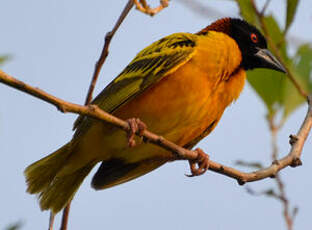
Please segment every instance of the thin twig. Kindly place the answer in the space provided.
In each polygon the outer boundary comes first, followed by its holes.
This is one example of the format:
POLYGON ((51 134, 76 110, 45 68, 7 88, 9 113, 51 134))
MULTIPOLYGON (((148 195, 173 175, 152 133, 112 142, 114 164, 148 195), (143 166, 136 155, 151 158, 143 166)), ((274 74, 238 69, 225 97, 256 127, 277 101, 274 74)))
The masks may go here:
POLYGON ((68 225, 69 214, 71 202, 71 200, 64 209, 63 212, 61 225, 60 230, 66 230, 68 225))
POLYGON ((271 1, 272 0, 267 0, 264 5, 260 13, 262 16, 266 13, 265 12, 269 5, 271 1))
MULTIPOLYGON (((296 212, 298 211, 297 207, 294 208, 294 213, 290 214, 290 208, 289 201, 286 194, 284 182, 283 182, 279 173, 277 173, 274 177, 278 189, 278 193, 272 189, 268 189, 260 192, 258 192, 254 190, 248 186, 246 186, 246 190, 250 195, 257 196, 263 195, 274 198, 278 200, 282 203, 283 207, 283 214, 286 225, 288 230, 292 230, 293 228, 293 224, 296 212)), ((273 162, 277 161, 278 157, 278 153, 277 136, 279 130, 282 126, 282 124, 276 125, 274 122, 274 117, 271 116, 267 118, 269 125, 271 134, 272 154, 271 153, 273 162)), ((250 166, 250 164, 245 164, 247 163, 243 162, 243 166, 250 166)))
POLYGON ((55 216, 53 212, 50 212, 49 222, 49 226, 48 230, 53 230, 54 220, 55 216))
POLYGON ((115 25, 112 30, 106 34, 105 39, 104 47, 103 48, 99 59, 96 63, 95 68, 91 82, 89 88, 87 96, 85 101, 85 105, 89 104, 90 103, 92 99, 92 95, 95 87, 96 82, 98 78, 99 74, 109 52, 109 47, 111 40, 121 24, 133 6, 134 5, 133 0, 129 0, 122 12, 115 25))
MULTIPOLYGON (((271 166, 254 172, 246 173, 210 160, 210 170, 227 176, 236 179, 240 185, 245 183, 259 180, 270 177, 274 177, 279 171, 288 166, 295 167, 302 164, 300 158, 304 144, 308 136, 312 126, 312 93, 308 98, 308 111, 304 120, 297 134, 290 136, 291 149, 287 156, 273 162, 271 166)), ((0 70, 0 82, 31 95, 36 97, 56 106, 60 111, 74 113, 91 117, 114 125, 128 132, 130 128, 127 122, 120 119, 105 112, 95 105, 83 106, 65 101, 47 93, 39 89, 26 84, 14 78, 0 70)), ((190 160, 194 160, 198 158, 198 153, 181 147, 145 129, 142 133, 136 133, 149 142, 159 146, 173 153, 173 156, 172 160, 180 160, 185 159, 190 160)))
POLYGON ((160 5, 158 7, 152 8, 146 3, 146 0, 133 0, 135 5, 136 5, 136 9, 142 12, 151 16, 153 16, 158 13, 169 5, 169 0, 160 0, 160 5))
MULTIPOLYGON (((104 63, 108 55, 109 51, 109 47, 111 40, 121 24, 132 8, 134 4, 133 0, 129 0, 118 19, 114 26, 112 30, 106 34, 105 39, 104 45, 99 59, 96 63, 95 68, 90 85, 88 91, 85 101, 85 105, 87 105, 92 101, 92 97, 93 93, 99 74, 104 63)), ((67 229, 67 225, 70 207, 70 201, 66 207, 65 207, 63 211, 62 218, 61 230, 65 230, 67 229)))
POLYGON ((259 11, 256 5, 254 0, 251 0, 252 5, 257 16, 260 22, 261 27, 271 47, 274 54, 280 63, 285 67, 287 74, 287 76, 293 84, 299 93, 299 94, 305 98, 309 95, 308 94, 300 85, 296 79, 293 73, 289 68, 284 59, 283 59, 277 46, 273 41, 269 33, 265 23, 263 15, 259 11))
POLYGON ((287 227, 288 230, 292 230, 293 228, 293 218, 290 214, 289 201, 286 195, 285 188, 284 184, 279 174, 278 173, 275 179, 275 180, 278 186, 280 194, 280 199, 283 205, 283 214, 287 227))
MULTIPOLYGON (((292 230, 293 228, 293 218, 290 214, 289 201, 286 194, 284 182, 282 181, 281 177, 278 172, 275 177, 275 181, 277 185, 279 192, 277 196, 278 199, 282 202, 283 208, 283 214, 287 227, 288 230, 292 230)), ((272 144, 272 161, 276 161, 278 157, 278 155, 277 134, 281 126, 279 125, 275 125, 272 117, 268 121, 270 125, 271 136, 272 144)))

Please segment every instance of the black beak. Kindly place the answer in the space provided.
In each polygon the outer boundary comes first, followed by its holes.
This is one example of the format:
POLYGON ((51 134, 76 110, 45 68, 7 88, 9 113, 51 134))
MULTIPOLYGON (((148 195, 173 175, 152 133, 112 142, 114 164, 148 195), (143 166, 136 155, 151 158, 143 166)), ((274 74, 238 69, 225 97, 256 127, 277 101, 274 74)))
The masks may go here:
POLYGON ((273 55, 268 49, 262 49, 258 48, 258 52, 254 55, 256 56, 259 62, 258 67, 263 68, 267 68, 276 70, 281 72, 286 73, 286 69, 285 68, 273 55))

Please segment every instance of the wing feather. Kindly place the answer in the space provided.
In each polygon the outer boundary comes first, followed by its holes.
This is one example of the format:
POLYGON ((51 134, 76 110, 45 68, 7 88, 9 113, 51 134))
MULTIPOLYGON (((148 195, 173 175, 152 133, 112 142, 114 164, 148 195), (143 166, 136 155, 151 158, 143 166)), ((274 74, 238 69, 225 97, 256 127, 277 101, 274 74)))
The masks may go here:
MULTIPOLYGON (((161 39, 155 42, 141 51, 132 61, 91 103, 97 105, 102 109, 107 112, 111 113, 124 104, 160 80, 165 76, 173 72, 178 68, 190 60, 194 54, 196 44, 197 36, 189 33, 176 33, 161 39)), ((92 123, 92 119, 80 115, 73 125, 76 130, 74 137, 76 137, 85 132, 92 123)))

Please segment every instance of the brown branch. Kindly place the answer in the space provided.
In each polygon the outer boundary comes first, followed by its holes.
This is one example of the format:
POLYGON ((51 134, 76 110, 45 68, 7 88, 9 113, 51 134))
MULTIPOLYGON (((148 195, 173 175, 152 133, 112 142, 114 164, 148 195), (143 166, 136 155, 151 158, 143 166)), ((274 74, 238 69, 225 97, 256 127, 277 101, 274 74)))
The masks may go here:
POLYGON ((62 216, 62 220, 60 230, 66 230, 68 225, 69 213, 71 204, 71 200, 64 209, 63 212, 62 216))
POLYGON ((265 12, 267 9, 271 1, 272 0, 267 0, 264 5, 260 13, 262 16, 266 13, 265 12))
MULTIPOLYGON (((294 216, 291 216, 290 213, 289 201, 286 194, 284 182, 282 181, 281 177, 278 172, 275 177, 275 181, 277 185, 279 192, 279 194, 275 197, 279 200, 280 200, 283 206, 283 214, 286 225, 288 230, 292 230, 293 226, 294 216)), ((278 125, 274 124, 274 120, 271 116, 268 120, 270 128, 271 133, 272 145, 272 160, 275 161, 277 160, 278 156, 277 134, 282 125, 278 125)))
POLYGON ((169 0, 160 0, 160 5, 158 7, 152 8, 146 3, 146 0, 133 0, 134 4, 136 5, 136 9, 142 12, 151 16, 153 16, 158 13, 169 5, 169 0))
MULTIPOLYGON (((300 158, 305 141, 312 127, 312 93, 308 98, 308 111, 304 120, 297 134, 290 136, 291 150, 286 156, 277 161, 274 161, 271 166, 254 172, 246 173, 210 160, 210 170, 227 176, 236 179, 239 183, 241 185, 247 182, 255 181, 270 177, 274 177, 280 170, 288 166, 295 167, 301 165, 300 158)), ((0 82, 27 93, 56 106, 60 111, 73 113, 87 116, 110 123, 128 132, 129 128, 128 123, 110 114, 105 112, 95 105, 84 106, 68 102, 49 94, 39 89, 26 84, 14 78, 0 70, 0 82)), ((186 159, 191 160, 195 160, 198 156, 197 152, 183 148, 147 130, 142 133, 143 138, 149 142, 159 146, 173 153, 173 160, 186 159)), ((141 135, 138 132, 137 135, 141 135)))
POLYGON ((50 212, 49 222, 49 226, 48 230, 53 230, 53 228, 55 216, 53 212, 50 212))
POLYGON ((300 85, 296 79, 293 73, 288 66, 285 61, 282 57, 278 48, 278 47, 273 41, 269 33, 266 25, 264 21, 264 16, 258 9, 256 5, 254 0, 251 0, 252 5, 257 16, 260 22, 261 27, 264 33, 266 38, 267 38, 268 42, 271 47, 274 54, 280 63, 285 67, 287 74, 287 76, 293 84, 299 93, 301 95, 305 98, 307 98, 308 94, 300 85))
MULTIPOLYGON (((275 44, 269 33, 266 25, 264 19, 264 13, 270 1, 271 0, 267 0, 267 1, 261 12, 259 12, 254 0, 252 0, 252 5, 257 16, 260 22, 261 27, 274 53, 277 58, 282 64, 286 69, 288 77, 295 87, 299 93, 301 95, 306 98, 308 94, 300 85, 297 81, 292 71, 288 67, 283 59, 281 55, 277 44, 275 44)), ((283 214, 288 230, 292 230, 293 226, 294 216, 290 216, 289 205, 289 201, 286 195, 285 188, 284 184, 278 172, 275 176, 275 180, 277 184, 279 191, 279 195, 276 197, 283 203, 283 214)), ((278 153, 277 142, 276 137, 277 139, 277 133, 282 124, 278 126, 274 125, 273 119, 269 119, 270 128, 271 132, 272 140, 272 156, 273 162, 277 162, 278 153)), ((291 136, 290 142, 292 145, 296 144, 296 136, 291 136)), ((308 109, 311 110, 311 104, 308 109)), ((298 161, 299 165, 302 162, 298 161)), ((311 102, 311 95, 309 101, 311 102)))
POLYGON ((121 24, 130 11, 134 4, 133 0, 129 0, 122 12, 115 25, 112 30, 106 34, 105 39, 104 47, 103 48, 99 59, 96 63, 95 68, 91 82, 89 88, 87 96, 85 101, 85 105, 89 104, 92 100, 92 96, 95 86, 97 80, 102 67, 108 55, 109 51, 109 47, 111 40, 121 24))
POLYGON ((279 196, 281 201, 283 205, 283 213, 284 217, 287 227, 288 230, 292 230, 293 228, 293 217, 290 215, 289 210, 289 201, 286 195, 285 188, 284 184, 279 174, 277 174, 275 180, 278 186, 278 187, 280 194, 279 196))
MULTIPOLYGON (((109 47, 111 40, 121 24, 132 8, 134 4, 133 0, 129 0, 111 31, 106 34, 105 39, 104 45, 99 59, 96 63, 95 68, 90 85, 88 91, 85 101, 85 105, 87 105, 92 101, 92 97, 93 93, 99 74, 104 63, 109 53, 109 47)), ((64 208, 62 216, 61 230, 65 230, 67 229, 67 225, 70 207, 70 201, 67 206, 64 208)), ((51 218, 50 221, 51 223, 51 218)))

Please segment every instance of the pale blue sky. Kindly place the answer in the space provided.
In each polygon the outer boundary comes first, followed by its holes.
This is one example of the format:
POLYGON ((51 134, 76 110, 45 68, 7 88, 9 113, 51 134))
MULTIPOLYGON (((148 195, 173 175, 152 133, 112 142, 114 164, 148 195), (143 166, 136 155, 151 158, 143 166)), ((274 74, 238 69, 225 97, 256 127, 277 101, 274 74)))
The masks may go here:
MULTIPOLYGON (((285 229, 279 202, 268 198, 250 196, 232 179, 210 172, 198 178, 188 178, 183 175, 189 171, 187 162, 175 162, 166 165, 151 173, 134 181, 106 190, 97 192, 90 187, 90 179, 94 172, 85 180, 74 200, 70 216, 70 229, 195 229, 203 228, 220 229, 285 229)), ((20 79, 68 101, 83 103, 94 66, 102 47, 104 34, 111 29, 127 0, 105 1, 101 0, 85 1, 63 0, 64 1, 32 0, 25 1, 11 0, 1 4, 0 20, 2 31, 0 39, 0 54, 12 54, 12 59, 3 66, 3 70, 20 79)), ((49 213, 40 211, 36 198, 26 193, 23 171, 26 166, 52 152, 71 138, 71 130, 75 115, 63 114, 44 102, 0 84, 0 150, 1 154, 0 171, 1 190, 0 203, 0 230, 8 224, 20 220, 24 222, 23 229, 47 229, 49 213)), ((214 160, 230 165, 237 159, 243 159, 247 161, 261 161, 270 164, 270 139, 265 118, 265 108, 251 88, 247 85, 238 101, 227 109, 220 123, 213 133, 199 144, 214 160)), ((96 94, 129 63, 136 53, 152 42, 166 35, 176 32, 195 32, 206 26, 217 18, 196 15, 177 0, 171 2, 169 8, 152 18, 134 10, 129 15, 112 41, 110 54, 104 67, 96 88, 96 94)), ((299 206, 299 213, 295 222, 295 229, 307 229, 312 226, 311 218, 312 208, 312 183, 310 178, 304 179, 311 174, 312 148, 310 136, 302 154, 303 166, 295 169, 287 168, 282 174, 291 203, 299 206)), ((312 1, 301 0, 295 23, 289 33, 308 41, 312 42, 312 31, 306 27, 312 25, 312 1)), ((289 151, 288 134, 296 132, 306 112, 306 107, 302 107, 292 115, 279 135, 279 144, 282 155, 289 151)), ((201 0, 208 5, 214 7, 227 16, 238 16, 238 9, 232 1, 201 0)), ((283 0, 273 0, 269 10, 275 10, 281 22, 284 16, 283 0)), ((257 190, 269 188, 275 183, 269 179, 248 185, 257 190)), ((60 219, 60 214, 55 222, 58 226, 60 219)))

